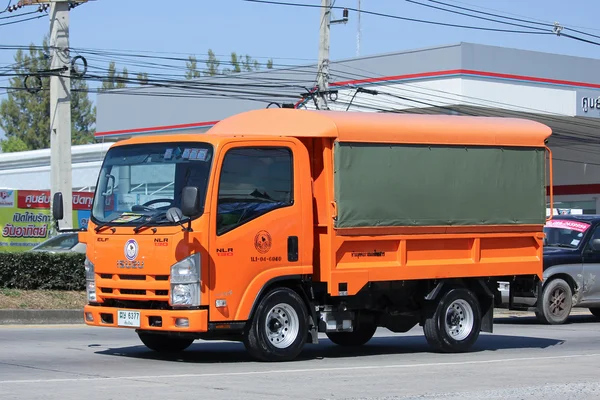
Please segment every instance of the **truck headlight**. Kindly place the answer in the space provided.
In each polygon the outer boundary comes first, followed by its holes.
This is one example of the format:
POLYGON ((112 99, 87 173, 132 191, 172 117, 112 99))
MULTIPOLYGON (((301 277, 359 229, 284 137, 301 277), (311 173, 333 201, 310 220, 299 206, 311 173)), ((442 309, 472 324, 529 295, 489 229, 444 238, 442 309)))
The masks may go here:
POLYGON ((92 302, 96 301, 96 294, 95 275, 94 264, 86 257, 84 265, 85 267, 86 289, 88 302, 92 302))
POLYGON ((201 261, 199 252, 192 255, 172 265, 170 277, 171 281, 171 291, 170 302, 171 306, 180 307, 194 307, 200 305, 200 263, 201 261))

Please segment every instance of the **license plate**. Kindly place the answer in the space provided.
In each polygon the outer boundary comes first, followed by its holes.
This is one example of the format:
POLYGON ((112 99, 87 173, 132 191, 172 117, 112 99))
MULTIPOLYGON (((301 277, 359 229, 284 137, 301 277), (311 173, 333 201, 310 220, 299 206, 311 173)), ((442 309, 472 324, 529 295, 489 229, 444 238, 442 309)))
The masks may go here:
POLYGON ((118 310, 118 326, 131 327, 140 327, 140 311, 118 310))

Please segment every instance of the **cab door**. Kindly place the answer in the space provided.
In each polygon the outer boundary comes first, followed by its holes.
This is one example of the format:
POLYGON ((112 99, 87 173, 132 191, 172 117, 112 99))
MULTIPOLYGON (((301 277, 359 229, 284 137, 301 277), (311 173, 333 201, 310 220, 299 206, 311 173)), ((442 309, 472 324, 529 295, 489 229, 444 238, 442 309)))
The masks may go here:
POLYGON ((252 303, 265 283, 276 277, 296 275, 301 272, 304 261, 301 257, 306 238, 302 236, 303 222, 300 195, 302 190, 301 175, 297 170, 296 144, 292 141, 244 142, 227 144, 220 151, 211 199, 211 223, 209 239, 210 268, 209 275, 209 287, 210 297, 209 318, 211 322, 243 320, 247 319, 252 303))
POLYGON ((596 307, 600 306, 600 248, 598 248, 597 241, 600 237, 600 224, 597 224, 583 251, 583 279, 582 277, 583 286, 581 296, 581 303, 596 307))

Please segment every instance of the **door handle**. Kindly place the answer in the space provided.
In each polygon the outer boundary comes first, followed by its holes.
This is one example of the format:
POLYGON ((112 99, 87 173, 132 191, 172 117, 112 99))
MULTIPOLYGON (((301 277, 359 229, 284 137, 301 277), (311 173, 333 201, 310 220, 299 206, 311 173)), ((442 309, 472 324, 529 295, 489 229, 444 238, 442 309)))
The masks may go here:
POLYGON ((296 236, 289 236, 287 245, 288 247, 288 261, 293 262, 294 262, 298 261, 299 253, 298 237, 296 236))

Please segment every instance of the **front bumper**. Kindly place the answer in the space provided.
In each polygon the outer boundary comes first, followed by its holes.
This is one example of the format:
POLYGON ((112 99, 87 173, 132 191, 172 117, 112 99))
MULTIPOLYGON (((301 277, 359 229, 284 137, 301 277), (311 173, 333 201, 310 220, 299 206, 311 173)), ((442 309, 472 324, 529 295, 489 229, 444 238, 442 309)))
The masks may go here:
POLYGON ((130 328, 145 330, 189 332, 204 332, 208 331, 208 310, 169 310, 141 309, 121 308, 85 305, 84 310, 84 320, 86 324, 92 326, 130 328), (135 311, 140 313, 139 327, 135 326, 118 326, 118 311, 135 311), (188 326, 180 326, 176 325, 176 319, 188 318, 188 326), (94 317, 92 321, 88 320, 89 313, 94 317), (157 325, 160 320, 160 326, 157 325))

